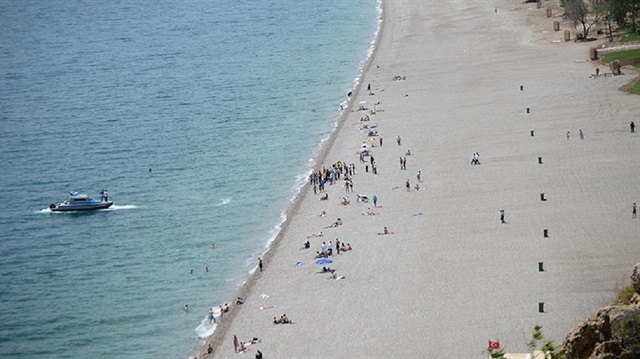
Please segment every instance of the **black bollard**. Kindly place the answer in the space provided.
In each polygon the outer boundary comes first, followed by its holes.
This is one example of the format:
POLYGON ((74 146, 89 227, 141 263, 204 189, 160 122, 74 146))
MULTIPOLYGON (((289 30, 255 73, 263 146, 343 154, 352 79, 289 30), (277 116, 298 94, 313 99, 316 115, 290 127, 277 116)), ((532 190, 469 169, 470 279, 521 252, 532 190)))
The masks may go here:
POLYGON ((539 313, 544 313, 544 302, 539 302, 538 305, 539 313))
POLYGON ((544 238, 548 238, 549 237, 548 234, 548 229, 543 229, 543 236, 544 238))
POLYGON ((523 91, 524 87, 523 85, 520 85, 520 90, 523 91))
POLYGON ((541 193, 540 196, 541 201, 546 201, 547 199, 545 198, 545 194, 543 193, 541 193))
POLYGON ((526 108, 526 113, 530 113, 530 108, 526 108))
POLYGON ((530 136, 533 137, 534 137, 534 130, 531 130, 530 132, 530 136))
POLYGON ((544 269, 543 262, 538 262, 538 268, 539 272, 544 272, 544 269))
POLYGON ((538 162, 539 164, 543 164, 542 159, 542 157, 538 157, 538 162))

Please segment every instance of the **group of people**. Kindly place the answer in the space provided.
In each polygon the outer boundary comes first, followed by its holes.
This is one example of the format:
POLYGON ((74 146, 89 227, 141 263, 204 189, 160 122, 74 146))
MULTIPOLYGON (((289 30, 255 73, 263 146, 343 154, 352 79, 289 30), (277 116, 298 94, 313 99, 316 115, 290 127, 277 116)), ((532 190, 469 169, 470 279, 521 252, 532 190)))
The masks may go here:
POLYGON ((400 157, 400 169, 402 170, 406 170, 406 167, 407 161, 406 157, 400 157))
POLYGON ((474 152, 472 155, 471 164, 474 165, 480 165, 479 154, 479 152, 474 152))
POLYGON ((286 314, 282 314, 279 318, 275 317, 273 319, 273 324, 293 324, 293 322, 288 318, 286 314))
POLYGON ((101 196, 101 201, 104 202, 108 202, 108 191, 105 189, 104 189, 100 192, 101 196))

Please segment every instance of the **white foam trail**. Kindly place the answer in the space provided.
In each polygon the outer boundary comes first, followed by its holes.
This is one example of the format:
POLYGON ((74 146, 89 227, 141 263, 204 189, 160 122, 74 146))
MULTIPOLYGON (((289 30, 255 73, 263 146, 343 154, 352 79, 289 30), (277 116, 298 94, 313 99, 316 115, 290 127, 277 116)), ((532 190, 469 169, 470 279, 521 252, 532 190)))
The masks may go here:
POLYGON ((129 209, 133 209, 138 208, 137 206, 133 205, 115 205, 115 204, 113 205, 106 210, 112 210, 129 209))

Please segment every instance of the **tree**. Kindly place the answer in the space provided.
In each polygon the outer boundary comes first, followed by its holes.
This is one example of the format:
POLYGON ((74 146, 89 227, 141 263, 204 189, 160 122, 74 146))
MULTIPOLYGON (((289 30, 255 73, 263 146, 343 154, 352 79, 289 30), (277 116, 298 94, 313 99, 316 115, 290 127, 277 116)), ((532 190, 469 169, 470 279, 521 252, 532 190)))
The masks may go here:
POLYGON ((609 3, 608 10, 610 18, 613 21, 620 27, 625 27, 627 24, 627 15, 631 8, 631 0, 609 0, 608 3, 609 3))
MULTIPOLYGON (((553 341, 549 340, 549 341, 544 342, 543 346, 539 349, 543 352, 543 358, 554 359, 560 359, 564 358, 564 354, 556 352, 555 346, 553 341)), ((533 330, 532 335, 532 339, 526 344, 529 348, 531 354, 534 355, 534 353, 538 348, 538 344, 544 340, 544 337, 542 333, 541 326, 536 325, 533 330)))
POLYGON ((607 8, 608 0, 588 0, 588 4, 583 0, 564 0, 565 16, 566 18, 582 25, 583 31, 582 38, 587 40, 590 29, 605 15, 607 8), (590 18, 590 14, 593 16, 590 18))

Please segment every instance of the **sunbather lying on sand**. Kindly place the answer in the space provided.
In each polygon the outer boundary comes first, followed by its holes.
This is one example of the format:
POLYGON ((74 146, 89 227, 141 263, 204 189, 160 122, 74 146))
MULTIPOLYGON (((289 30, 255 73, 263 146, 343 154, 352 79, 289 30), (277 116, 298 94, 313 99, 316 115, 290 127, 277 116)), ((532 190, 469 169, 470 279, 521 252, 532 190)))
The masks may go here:
POLYGON ((340 203, 338 204, 341 205, 345 206, 350 204, 350 202, 346 197, 342 197, 342 199, 340 203))
POLYGON ((300 250, 309 249, 310 247, 310 243, 307 239, 307 241, 303 243, 303 245, 300 249, 300 250))
POLYGON ((342 225, 342 222, 341 218, 337 218, 337 220, 332 224, 324 228, 335 228, 341 225, 342 225))
POLYGON ((260 337, 253 337, 251 340, 243 342, 240 342, 244 345, 254 344, 254 345, 260 342, 262 342, 262 338, 260 337))
POLYGON ((312 235, 307 236, 307 238, 312 238, 321 237, 323 236, 323 232, 321 230, 320 232, 311 234, 312 235))
POLYGON ((335 269, 331 269, 330 267, 323 267, 321 271, 320 269, 320 273, 334 273, 335 271, 335 269))
POLYGON ((326 193, 319 199, 322 200, 328 200, 328 193, 326 193))
POLYGON ((370 208, 369 208, 363 213, 362 213, 363 215, 368 216, 377 215, 377 213, 376 213, 370 208))
POLYGON ((343 276, 337 276, 337 274, 334 270, 329 276, 328 279, 339 280, 346 278, 343 276))
POLYGON ((351 247, 350 244, 344 245, 346 244, 342 243, 341 246, 340 250, 344 252, 345 251, 349 251, 353 249, 351 247))

